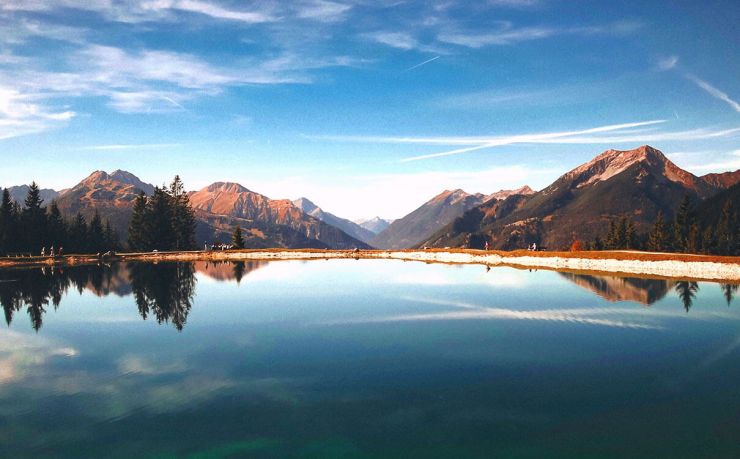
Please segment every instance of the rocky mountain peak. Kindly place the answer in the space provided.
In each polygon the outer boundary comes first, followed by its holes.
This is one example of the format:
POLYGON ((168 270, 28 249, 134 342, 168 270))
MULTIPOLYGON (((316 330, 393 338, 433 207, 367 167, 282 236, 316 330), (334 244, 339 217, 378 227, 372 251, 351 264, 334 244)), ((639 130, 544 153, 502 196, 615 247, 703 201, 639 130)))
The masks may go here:
POLYGON ((213 193, 218 192, 232 194, 237 194, 241 193, 250 192, 247 188, 237 183, 233 182, 215 182, 204 189, 204 190, 213 193))

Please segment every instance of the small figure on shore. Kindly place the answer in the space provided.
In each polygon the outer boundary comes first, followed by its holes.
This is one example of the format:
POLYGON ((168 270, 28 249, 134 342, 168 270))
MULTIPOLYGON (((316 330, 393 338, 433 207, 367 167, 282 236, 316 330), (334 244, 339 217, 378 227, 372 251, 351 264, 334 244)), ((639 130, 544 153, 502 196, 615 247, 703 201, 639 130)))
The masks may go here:
POLYGON ((59 247, 58 252, 58 256, 63 256, 63 247, 59 247))
POLYGON ((537 251, 537 247, 536 243, 533 242, 532 247, 532 251, 537 251))
POLYGON ((51 257, 55 257, 55 250, 53 244, 50 248, 50 255, 51 257))
POLYGON ((204 251, 208 251, 208 247, 207 240, 204 244, 204 251))
POLYGON ((46 248, 44 247, 42 247, 41 251, 41 255, 42 257, 46 256, 46 248))
POLYGON ((485 251, 488 251, 489 249, 489 242, 487 241, 485 241, 485 251))

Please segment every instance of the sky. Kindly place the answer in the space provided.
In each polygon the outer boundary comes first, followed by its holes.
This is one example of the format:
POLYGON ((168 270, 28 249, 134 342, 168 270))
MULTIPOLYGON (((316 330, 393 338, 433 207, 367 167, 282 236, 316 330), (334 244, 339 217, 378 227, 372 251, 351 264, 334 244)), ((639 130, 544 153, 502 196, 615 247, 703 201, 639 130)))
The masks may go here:
POLYGON ((95 170, 125 169, 158 186, 179 173, 188 189, 196 190, 216 181, 234 181, 271 198, 309 198, 325 210, 346 218, 401 217, 446 188, 485 193, 527 185, 539 190, 570 169, 609 149, 630 149, 647 143, 663 151, 678 165, 698 175, 740 168, 740 4, 736 1, 608 1, 502 0, 458 1, 351 0, 239 1, 216 0, 1 0, 0 17, 0 187, 37 181, 42 187, 60 189, 74 185, 95 170))

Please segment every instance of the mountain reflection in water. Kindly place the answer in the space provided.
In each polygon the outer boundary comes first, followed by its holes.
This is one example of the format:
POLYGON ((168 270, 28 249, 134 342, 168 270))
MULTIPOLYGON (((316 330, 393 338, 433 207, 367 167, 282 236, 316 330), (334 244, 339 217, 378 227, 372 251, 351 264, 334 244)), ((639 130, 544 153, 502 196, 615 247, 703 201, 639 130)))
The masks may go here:
MULTIPOLYGON (((247 262, 205 262, 105 264, 63 267, 49 267, 0 270, 0 303, 3 307, 6 324, 10 325, 17 313, 25 309, 29 316, 33 330, 37 331, 42 327, 44 315, 49 307, 58 308, 64 296, 72 289, 82 293, 87 290, 100 297, 111 295, 122 297, 132 296, 142 319, 154 318, 159 324, 172 323, 177 330, 183 330, 196 295, 197 273, 219 282, 240 282, 253 271, 266 266, 269 262, 251 261, 247 262)), ((565 279, 609 301, 616 302, 627 301, 651 306, 673 290, 688 313, 700 290, 698 282, 565 273, 558 273, 565 279)), ((737 284, 718 284, 727 303, 731 304, 738 289, 737 284)))

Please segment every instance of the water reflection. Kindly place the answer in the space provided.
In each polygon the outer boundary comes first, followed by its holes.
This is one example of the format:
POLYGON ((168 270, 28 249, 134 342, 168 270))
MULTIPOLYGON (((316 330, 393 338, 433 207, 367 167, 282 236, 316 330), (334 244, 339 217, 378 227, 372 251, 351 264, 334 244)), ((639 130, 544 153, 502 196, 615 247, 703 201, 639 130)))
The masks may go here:
POLYGON ((195 271, 192 263, 167 263, 163 264, 139 263, 128 264, 128 269, 130 274, 132 291, 141 317, 145 320, 152 314, 159 324, 171 322, 178 330, 182 330, 187 320, 188 313, 190 312, 195 291, 195 271))
MULTIPOLYGON (((219 282, 234 282, 238 284, 251 273, 268 265, 262 261, 236 262, 161 263, 157 264, 140 263, 91 265, 59 268, 50 267, 0 270, 0 303, 3 309, 6 323, 10 325, 17 314, 23 310, 28 314, 32 328, 37 331, 42 327, 44 316, 49 307, 58 308, 65 294, 71 289, 81 293, 88 291, 100 297, 111 295, 122 297, 132 296, 141 318, 145 320, 152 317, 160 324, 172 323, 177 330, 182 330, 186 323, 196 295, 197 273, 219 282)), ((557 273, 563 278, 611 302, 629 301, 649 306, 663 299, 673 291, 685 310, 689 313, 701 288, 697 282, 566 273, 557 273)), ((732 303, 738 289, 738 284, 718 284, 728 307, 732 303)), ((516 275, 525 278, 534 274, 521 272, 516 275)))
POLYGON ((664 298, 670 290, 672 282, 661 279, 636 278, 609 276, 586 275, 567 273, 560 273, 560 275, 572 282, 595 293, 601 297, 613 302, 622 301, 632 301, 646 305, 650 305, 664 298))

